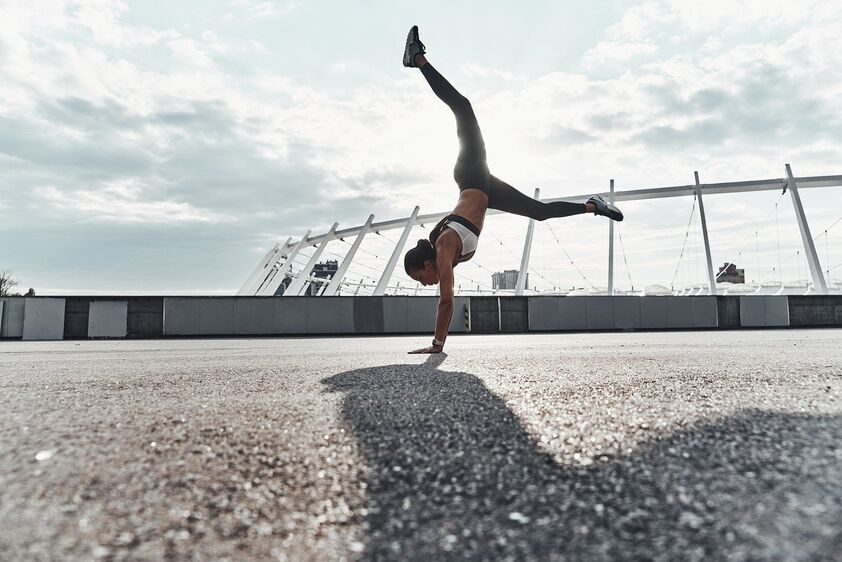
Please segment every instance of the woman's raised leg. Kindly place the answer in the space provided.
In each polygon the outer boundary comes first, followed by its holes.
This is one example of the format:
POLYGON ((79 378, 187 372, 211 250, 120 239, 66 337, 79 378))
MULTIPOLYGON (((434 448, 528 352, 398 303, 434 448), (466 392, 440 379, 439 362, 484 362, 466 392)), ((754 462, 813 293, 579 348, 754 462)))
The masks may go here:
POLYGON ((487 192, 489 174, 485 145, 479 125, 470 101, 453 87, 425 58, 425 48, 418 38, 417 26, 413 26, 409 33, 404 54, 404 65, 419 68, 433 91, 451 110, 456 118, 458 139, 460 147, 454 171, 454 178, 461 189, 474 188, 487 192))
POLYGON ((489 200, 489 208, 523 216, 541 221, 551 218, 565 217, 594 211, 593 204, 589 203, 577 203, 562 201, 558 201, 547 203, 540 202, 520 192, 515 188, 492 175, 490 179, 489 200))
POLYGON ((486 155, 485 145, 479 125, 470 101, 453 87, 426 59, 423 55, 417 55, 416 60, 421 59, 419 68, 433 91, 453 112, 457 123, 457 134, 460 145, 460 152, 458 160, 474 162, 485 161, 486 155))

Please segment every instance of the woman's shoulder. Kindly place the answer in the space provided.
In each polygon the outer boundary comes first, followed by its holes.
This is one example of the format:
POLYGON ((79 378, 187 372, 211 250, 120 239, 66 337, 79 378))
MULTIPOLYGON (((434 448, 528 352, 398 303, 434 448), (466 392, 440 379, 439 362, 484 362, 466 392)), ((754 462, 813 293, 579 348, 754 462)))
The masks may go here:
POLYGON ((444 228, 437 238, 434 245, 436 249, 437 256, 448 257, 455 257, 461 249, 462 240, 457 232, 449 228, 444 228))

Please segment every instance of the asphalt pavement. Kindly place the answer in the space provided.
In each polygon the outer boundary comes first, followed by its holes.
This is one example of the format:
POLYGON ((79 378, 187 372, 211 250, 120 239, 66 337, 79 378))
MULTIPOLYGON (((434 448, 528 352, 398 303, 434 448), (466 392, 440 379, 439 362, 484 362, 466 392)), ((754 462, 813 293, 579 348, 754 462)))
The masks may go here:
POLYGON ((7 560, 589 560, 839 560, 842 539, 842 330, 768 330, 652 333, 452 336, 441 356, 406 355, 406 351, 428 344, 429 337, 0 342, 0 558, 7 560))

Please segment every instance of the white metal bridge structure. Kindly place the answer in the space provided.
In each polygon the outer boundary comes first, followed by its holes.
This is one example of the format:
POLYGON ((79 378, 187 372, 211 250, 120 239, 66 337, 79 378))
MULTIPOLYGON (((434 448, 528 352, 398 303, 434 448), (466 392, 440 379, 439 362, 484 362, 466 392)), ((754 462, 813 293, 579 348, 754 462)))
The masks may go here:
MULTIPOLYGON (((383 270, 375 272, 378 280, 366 286, 368 296, 381 296, 396 288, 388 285, 413 227, 437 222, 449 213, 443 212, 420 215, 417 205, 409 216, 375 223, 373 214, 361 225, 339 230, 337 222, 325 233, 312 235, 310 229, 295 241, 291 236, 282 244, 278 243, 266 253, 237 293, 238 296, 300 296, 307 292, 308 285, 312 284, 311 294, 320 296, 357 295, 364 283, 347 281, 346 276, 367 234, 400 229, 400 235, 383 270), (312 271, 330 243, 337 240, 350 244, 334 275, 328 278, 314 276, 312 271), (306 262, 295 267, 295 260, 303 257, 302 250, 316 248, 306 262), (290 279, 288 286, 282 288, 285 279, 290 279), (347 238, 354 238, 353 243, 347 242, 347 238)), ((698 172, 694 172, 695 183, 677 186, 614 191, 614 179, 610 180, 610 190, 599 194, 612 203, 694 196, 691 220, 698 206, 706 269, 706 282, 693 290, 676 294, 721 294, 728 291, 714 270, 703 198, 713 195, 780 190, 782 196, 789 193, 797 223, 802 247, 796 254, 803 252, 809 271, 809 278, 796 294, 812 294, 821 295, 839 292, 842 287, 829 286, 830 265, 823 271, 812 234, 798 190, 823 187, 842 187, 842 175, 794 177, 790 164, 785 164, 785 177, 780 178, 705 184, 700 182, 698 172)), ((525 295, 535 221, 529 220, 520 260, 520 265, 516 288, 507 292, 514 295, 525 295)), ((589 294, 616 295, 614 280, 615 223, 609 220, 607 289, 589 294)), ((546 202, 561 200, 583 202, 594 193, 542 200, 546 202)), ((477 284, 477 293, 492 293, 491 287, 483 292, 477 284)), ((489 209, 487 215, 501 214, 501 211, 489 209)), ((784 289, 782 279, 776 290, 781 293, 784 289)), ((540 190, 536 189, 533 197, 539 200, 540 190)), ((842 221, 841 216, 830 228, 842 221)), ((495 293, 507 293, 498 289, 495 293)), ((619 239, 622 249, 622 235, 619 239)))

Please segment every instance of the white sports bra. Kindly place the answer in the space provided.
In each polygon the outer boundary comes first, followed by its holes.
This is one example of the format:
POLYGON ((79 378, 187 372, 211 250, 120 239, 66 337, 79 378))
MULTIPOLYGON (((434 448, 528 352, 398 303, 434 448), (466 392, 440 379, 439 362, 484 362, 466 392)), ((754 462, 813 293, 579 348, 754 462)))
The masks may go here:
POLYGON ((475 252, 478 246, 478 236, 471 231, 466 227, 460 223, 451 220, 446 226, 456 232, 460 236, 462 243, 462 252, 460 258, 468 254, 475 252))
POLYGON ((458 262, 466 261, 472 257, 478 246, 478 237, 480 230, 473 223, 461 216, 452 214, 442 219, 434 230, 441 228, 449 228, 458 234, 462 242, 462 251, 458 262))

